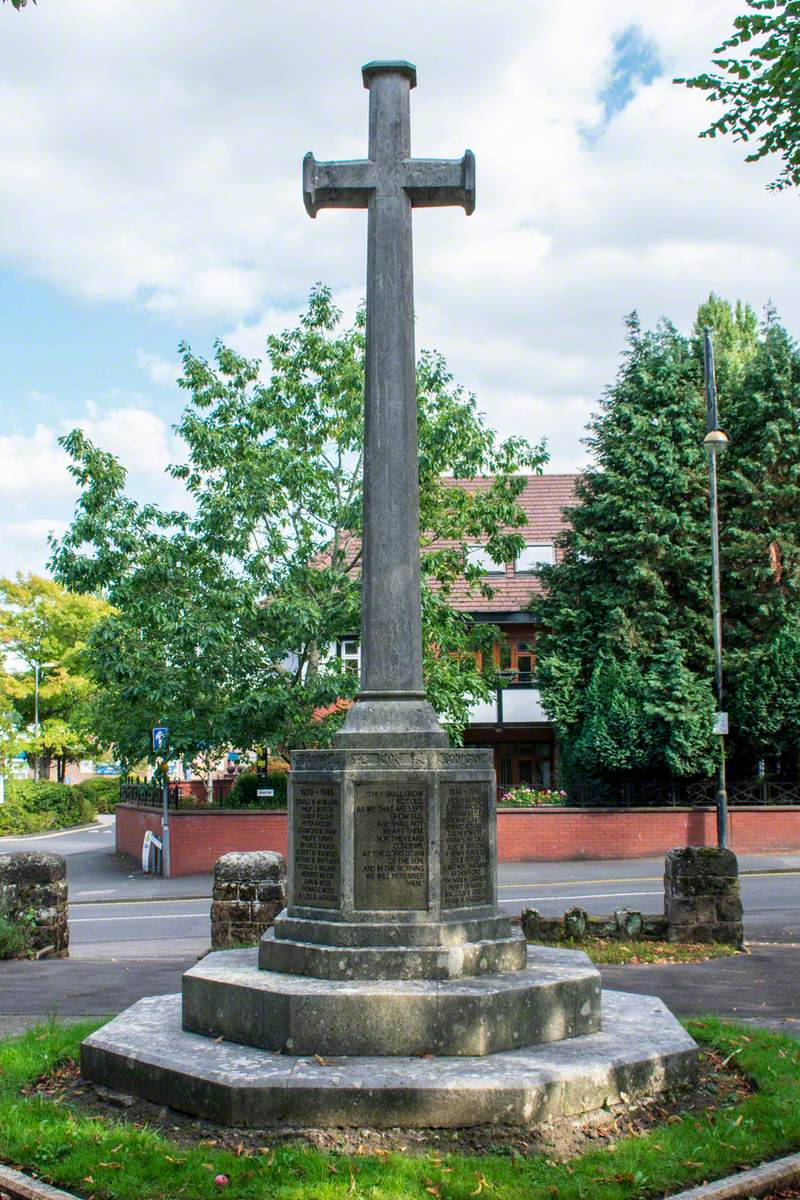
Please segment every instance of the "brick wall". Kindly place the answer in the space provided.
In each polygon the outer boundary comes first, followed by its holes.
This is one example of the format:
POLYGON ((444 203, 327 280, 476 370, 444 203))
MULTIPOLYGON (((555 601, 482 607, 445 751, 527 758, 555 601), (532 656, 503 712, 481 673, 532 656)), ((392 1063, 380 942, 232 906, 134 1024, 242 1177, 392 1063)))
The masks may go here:
MULTIPOLYGON (((223 810, 198 809, 170 811, 172 875, 178 876, 213 872, 216 860, 226 853, 256 850, 274 850, 286 856, 287 852, 287 819, 285 811, 223 810)), ((143 840, 147 829, 161 837, 161 813, 159 809, 123 804, 116 807, 116 850, 118 854, 127 854, 140 861, 143 840)))
MULTIPOLYGON (((658 856, 677 846, 716 844, 716 818, 714 808, 629 809, 625 810, 544 808, 532 810, 499 810, 498 815, 498 855, 500 862, 627 858, 658 856)), ((287 819, 285 811, 200 810, 171 812, 172 873, 182 875, 212 872, 218 858, 231 851, 274 850, 287 855, 287 819)), ((730 845, 736 853, 800 850, 800 807, 732 808, 729 815, 730 845)), ((120 804, 117 808, 117 853, 128 854, 140 861, 143 838, 148 829, 161 837, 161 814, 159 809, 120 804)))
MULTIPOLYGON (((562 859, 602 859, 658 856, 677 846, 710 846, 716 844, 716 814, 713 808, 628 809, 624 810, 543 808, 535 810, 498 810, 498 857, 500 861, 550 861, 562 859)), ((775 807, 736 808, 729 810, 729 838, 732 849, 739 853, 800 850, 800 807, 775 807)))

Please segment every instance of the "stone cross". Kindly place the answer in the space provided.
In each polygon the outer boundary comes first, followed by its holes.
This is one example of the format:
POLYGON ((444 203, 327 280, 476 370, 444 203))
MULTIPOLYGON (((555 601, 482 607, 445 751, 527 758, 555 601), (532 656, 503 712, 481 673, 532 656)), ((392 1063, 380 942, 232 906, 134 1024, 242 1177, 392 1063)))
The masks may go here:
POLYGON ((364 495, 364 540, 362 582, 361 693, 339 736, 339 745, 443 745, 447 740, 425 698, 423 682, 419 547, 418 447, 417 434, 411 211, 413 207, 459 205, 470 215, 475 200, 475 159, 469 149, 460 160, 412 159, 410 145, 410 89, 416 85, 416 68, 406 61, 376 61, 362 67, 363 84, 369 91, 369 156, 366 160, 319 162, 308 152, 303 162, 303 190, 306 209, 313 218, 321 208, 368 208, 368 247, 366 321, 364 495))

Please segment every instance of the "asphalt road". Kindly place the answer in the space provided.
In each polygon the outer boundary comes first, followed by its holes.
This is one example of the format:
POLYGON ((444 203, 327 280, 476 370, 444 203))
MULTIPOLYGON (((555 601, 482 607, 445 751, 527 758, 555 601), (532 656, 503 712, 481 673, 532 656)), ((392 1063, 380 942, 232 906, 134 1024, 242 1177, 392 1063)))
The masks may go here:
MULTIPOLYGON (((208 947, 211 876, 196 876, 166 881, 141 875, 131 864, 114 856, 113 818, 91 829, 17 839, 0 839, 0 852, 28 849, 51 850, 66 856, 70 891, 71 954, 76 958, 151 959, 192 958, 208 947)), ((608 861, 502 864, 499 869, 501 906, 514 914, 525 906, 538 908, 544 915, 556 915, 577 904, 596 914, 612 913, 619 906, 650 912, 662 911, 662 858, 608 861)), ((740 860, 746 936, 750 942, 800 943, 800 854, 742 856, 740 860)))

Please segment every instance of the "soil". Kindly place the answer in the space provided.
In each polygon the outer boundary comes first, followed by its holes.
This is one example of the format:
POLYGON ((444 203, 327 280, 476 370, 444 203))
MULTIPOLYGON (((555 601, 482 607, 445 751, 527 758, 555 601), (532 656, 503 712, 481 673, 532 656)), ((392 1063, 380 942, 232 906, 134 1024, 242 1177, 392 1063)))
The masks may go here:
MULTIPOLYGON (((705 1112, 738 1103, 754 1091, 748 1079, 714 1052, 702 1050, 698 1082, 694 1087, 639 1103, 618 1105, 586 1119, 532 1127, 508 1126, 479 1126, 456 1129, 355 1129, 272 1127, 259 1130, 226 1127, 84 1082, 76 1064, 67 1064, 33 1084, 24 1094, 66 1103, 78 1115, 150 1127, 180 1146, 210 1146, 231 1150, 239 1156, 268 1153, 277 1146, 293 1144, 341 1154, 380 1155, 395 1152, 414 1154, 457 1153, 472 1155, 495 1153, 524 1157, 541 1153, 554 1162, 563 1162, 602 1147, 611 1148, 623 1138, 644 1135, 656 1128, 688 1116, 698 1118, 705 1112)), ((775 1200, 787 1200, 797 1192, 776 1193, 775 1200)))

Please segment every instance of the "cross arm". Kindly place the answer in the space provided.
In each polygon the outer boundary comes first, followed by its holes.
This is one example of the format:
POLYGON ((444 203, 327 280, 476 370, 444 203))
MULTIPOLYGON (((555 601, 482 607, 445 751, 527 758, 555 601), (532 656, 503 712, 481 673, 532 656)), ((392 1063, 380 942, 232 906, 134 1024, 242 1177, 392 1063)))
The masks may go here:
POLYGON ((404 186, 414 207, 444 206, 457 205, 463 207, 468 216, 475 210, 475 155, 468 149, 461 159, 450 160, 436 159, 408 159, 404 164, 404 186))
POLYGON ((375 164, 368 160, 318 162, 310 151, 303 159, 303 196, 305 207, 310 216, 315 217, 320 208, 364 208, 368 206, 369 197, 375 186, 375 164))

